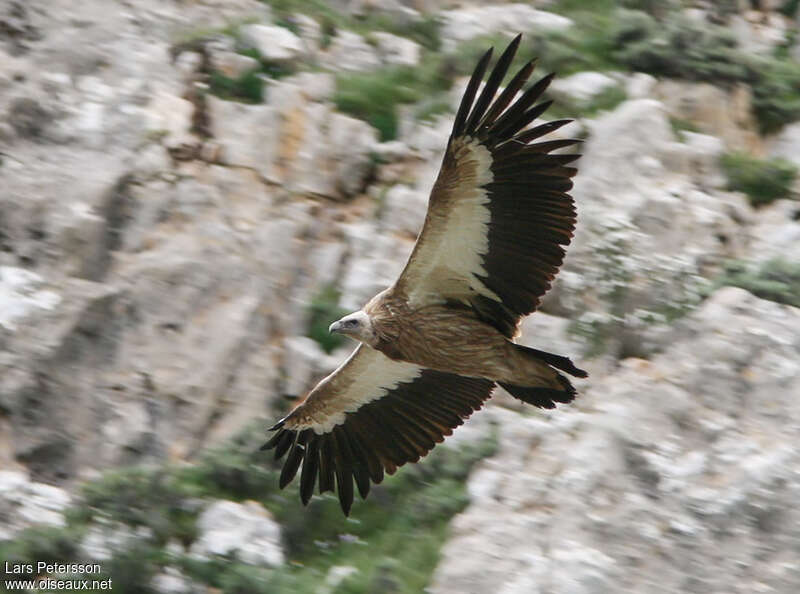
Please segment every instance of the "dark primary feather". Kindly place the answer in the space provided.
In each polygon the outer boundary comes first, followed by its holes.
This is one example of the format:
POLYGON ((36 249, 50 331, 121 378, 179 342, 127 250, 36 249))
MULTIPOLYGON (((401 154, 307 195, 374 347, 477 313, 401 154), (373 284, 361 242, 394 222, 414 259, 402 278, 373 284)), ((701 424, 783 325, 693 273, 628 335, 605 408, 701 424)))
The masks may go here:
POLYGON ((479 277, 483 284, 499 297, 499 301, 477 294, 470 299, 470 304, 477 315, 509 337, 513 337, 519 319, 535 310, 562 263, 565 252, 562 246, 569 244, 575 227, 576 212, 569 192, 576 169, 565 165, 577 159, 578 155, 550 155, 551 151, 575 144, 577 140, 568 139, 531 143, 537 139, 560 128, 572 120, 555 120, 527 129, 551 105, 550 101, 538 102, 555 75, 548 74, 532 85, 515 100, 515 96, 532 72, 532 63, 526 64, 493 103, 498 87, 495 83, 504 79, 519 44, 519 38, 515 38, 497 62, 477 102, 472 107, 472 97, 486 68, 482 60, 471 79, 450 139, 461 136, 477 138, 491 152, 493 181, 485 187, 490 199, 488 207, 491 214, 488 233, 488 252, 482 256, 486 275, 479 277))
POLYGON ((489 109, 478 127, 480 129, 491 125, 496 119, 511 102, 519 91, 529 79, 535 67, 536 61, 535 59, 525 64, 509 83, 489 109))
POLYGON ((303 466, 301 474, 301 485, 300 487, 301 499, 304 505, 308 503, 313 493, 316 482, 318 467, 319 469, 319 440, 310 439, 308 444, 306 454, 303 461, 303 466))
POLYGON ((505 76, 519 45, 521 38, 521 33, 513 39, 499 59, 495 67, 489 77, 473 109, 466 125, 467 129, 476 129, 478 123, 482 118, 505 76))
POLYGON ((469 113, 472 108, 474 98, 492 54, 494 48, 489 48, 478 62, 472 76, 469 81, 467 87, 463 96, 455 119, 453 135, 461 135, 469 113))

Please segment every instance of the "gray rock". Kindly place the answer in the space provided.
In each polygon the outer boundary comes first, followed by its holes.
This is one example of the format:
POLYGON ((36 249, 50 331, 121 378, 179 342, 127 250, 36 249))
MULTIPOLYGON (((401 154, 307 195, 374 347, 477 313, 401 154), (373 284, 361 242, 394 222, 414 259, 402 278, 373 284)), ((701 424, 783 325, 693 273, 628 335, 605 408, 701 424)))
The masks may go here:
POLYGON ((740 196, 714 190, 713 178, 697 186, 691 176, 696 168, 713 167, 713 152, 695 137, 697 149, 688 149, 675 142, 662 105, 650 99, 623 102, 615 111, 593 121, 573 191, 581 221, 563 271, 546 302, 550 312, 578 319, 580 331, 606 341, 608 351, 642 355, 655 346, 644 339, 648 328, 663 322, 698 299, 706 278, 714 275, 725 259, 738 257, 746 247, 746 235, 740 227, 748 220, 749 207, 740 196), (682 165, 676 166, 676 150, 680 152, 682 165))
POLYGON ((727 89, 703 82, 698 83, 673 80, 660 80, 653 90, 652 96, 663 102, 667 112, 672 117, 692 122, 703 133, 721 138, 726 146, 757 154, 763 153, 763 147, 751 106, 752 98, 750 89, 745 85, 737 85, 727 89))
POLYGON ((637 72, 630 75, 627 79, 625 86, 626 95, 630 99, 639 99, 651 97, 654 89, 657 83, 657 79, 651 75, 644 73, 637 72))
POLYGON ((317 589, 316 594, 328 594, 333 592, 348 578, 359 573, 359 571, 356 567, 347 565, 335 565, 330 568, 327 573, 325 579, 324 584, 317 589))
POLYGON ((256 70, 260 68, 260 62, 254 58, 236 53, 232 51, 227 51, 223 52, 218 52, 213 54, 212 59, 214 69, 227 77, 235 79, 249 72, 256 70))
POLYGON ((120 552, 132 548, 139 543, 145 542, 153 538, 153 533, 148 527, 144 526, 133 528, 127 525, 101 518, 94 521, 89 527, 81 543, 81 549, 87 560, 98 562, 109 561, 116 552, 120 552))
MULTIPOLYGON (((322 286, 337 284, 345 308, 354 309, 395 280, 409 251, 452 124, 452 114, 421 125, 404 109, 398 145, 379 145, 370 126, 332 111, 333 73, 299 73, 267 85, 265 105, 243 106, 209 96, 205 109, 196 91, 203 56, 187 51, 171 63, 169 49, 177 38, 246 21, 270 22, 268 5, 258 0, 207 0, 180 4, 141 0, 114 11, 100 0, 24 4, 23 26, 8 27, 8 13, 0 8, 6 38, 0 52, 0 114, 20 116, 1 124, 0 211, 0 467, 23 469, 44 491, 18 485, 27 502, 50 497, 45 482, 71 486, 114 465, 186 459, 261 417, 273 418, 277 400, 288 388, 302 392, 347 355, 352 343, 327 357, 305 339, 309 300, 322 286), (395 215, 388 217, 376 200, 390 187, 395 215), (374 155, 391 160, 373 176, 374 155)), ((725 291, 677 328, 649 321, 700 279, 713 276, 723 258, 791 256, 798 244, 796 204, 787 200, 753 212, 740 196, 719 191, 713 162, 721 144, 760 151, 745 87, 725 91, 688 83, 658 82, 638 76, 644 89, 630 96, 663 96, 667 114, 699 121, 706 136, 674 137, 659 103, 629 103, 593 123, 574 192, 579 210, 578 234, 545 311, 524 323, 522 342, 570 356, 593 373, 574 406, 553 414, 527 410, 522 417, 503 396, 452 436, 470 441, 500 423, 501 453, 479 465, 468 486, 474 505, 454 522, 454 541, 474 547, 447 551, 440 572, 455 591, 718 591, 797 590, 793 504, 799 498, 794 475, 796 433, 796 326, 791 310, 725 291), (577 353, 593 339, 573 332, 593 320, 611 321, 617 355, 648 354, 653 360, 581 360, 577 353)), ((500 5, 463 8, 464 17, 445 15, 446 47, 479 33, 537 28, 534 8, 500 5)), ((96 522, 85 541, 87 558, 106 558, 149 534, 96 522)), ((352 2, 354 9, 409 24, 452 5, 444 2, 352 2)), ((360 37, 341 35, 332 69, 349 59, 365 72, 389 59, 360 37)), ((320 25, 297 15, 301 50, 292 42, 292 62, 326 63, 320 25)), ((155 586, 180 590, 181 576, 165 570, 155 586)), ((212 59, 235 49, 229 41, 209 44, 212 59)), ((259 524, 263 511, 246 506, 244 525, 259 524)), ((56 520, 60 511, 28 513, 56 520)), ((252 63, 231 56, 233 69, 252 63)), ((168 554, 185 554, 172 542, 168 554)))
POLYGON ((441 34, 445 49, 452 49, 459 43, 479 36, 497 33, 506 33, 510 31, 522 31, 534 29, 538 31, 562 31, 573 25, 571 20, 562 16, 536 9, 526 4, 499 4, 494 5, 467 7, 454 10, 447 10, 439 13, 443 23, 441 34))
POLYGON ((296 25, 298 30, 298 34, 305 46, 306 54, 312 57, 315 57, 320 48, 323 38, 322 27, 316 20, 306 15, 300 13, 292 15, 291 19, 296 25))
POLYGON ((389 65, 416 66, 420 61, 421 46, 412 40, 385 32, 374 32, 369 34, 369 39, 375 43, 379 57, 382 63, 389 65))
POLYGON ((155 94, 144 109, 145 133, 151 137, 158 137, 165 147, 172 148, 196 142, 191 133, 192 119, 195 109, 191 102, 183 98, 162 91, 155 94))
POLYGON ((283 345, 284 349, 284 368, 287 381, 285 385, 285 394, 295 396, 303 396, 313 387, 316 382, 334 370, 342 361, 336 357, 328 358, 317 342, 308 337, 302 336, 286 337, 283 345))
POLYGON ((190 579, 178 570, 168 566, 165 570, 155 576, 152 581, 152 585, 156 592, 160 594, 187 594, 197 591, 197 589, 203 587, 198 584, 194 584, 190 579))
POLYGON ((20 97, 10 104, 6 117, 12 127, 20 138, 31 138, 38 139, 45 136, 45 130, 53 118, 52 114, 45 110, 43 106, 33 98, 29 97, 20 97))
POLYGON ((761 300, 739 289, 722 289, 676 327, 665 352, 648 361, 628 360, 613 374, 593 382, 590 389, 574 403, 545 418, 525 417, 510 411, 496 412, 502 427, 499 453, 481 463, 468 482, 472 504, 452 522, 452 535, 433 578, 431 592, 545 592, 554 587, 560 592, 750 592, 755 584, 786 593, 799 587, 800 574, 773 570, 800 541, 797 511, 781 503, 800 494, 800 482, 792 470, 798 464, 797 442, 800 412, 792 396, 800 390, 800 310, 761 300))
POLYGON ((800 167, 800 122, 796 122, 785 126, 774 136, 767 141, 767 149, 769 157, 777 157, 789 160, 800 167))
POLYGON ((329 121, 329 138, 328 157, 334 164, 332 170, 328 171, 328 184, 334 185, 334 191, 328 190, 324 192, 311 190, 329 196, 338 190, 338 194, 346 197, 355 195, 364 190, 364 182, 372 168, 371 149, 377 142, 377 133, 373 128, 364 122, 348 116, 333 113, 329 121))
POLYGON ((404 142, 397 140, 377 143, 373 148, 374 152, 379 159, 385 162, 389 162, 398 161, 407 158, 412 154, 410 149, 404 142))
POLYGON ((284 561, 284 555, 280 542, 280 527, 262 506, 252 501, 241 503, 224 500, 219 500, 210 504, 200 515, 197 522, 199 534, 198 539, 192 544, 191 553, 195 558, 204 560, 218 556, 232 556, 244 563, 272 567, 280 566, 284 561))
POLYGON ((389 234, 380 234, 374 222, 362 221, 341 226, 350 246, 350 257, 349 264, 341 280, 342 299, 340 304, 343 308, 353 311, 360 308, 377 293, 390 286, 402 270, 407 256, 411 251, 413 243, 410 239, 404 241, 389 234))
POLYGON ((750 11, 742 15, 732 15, 727 25, 736 38, 739 46, 745 51, 752 53, 765 55, 771 53, 777 47, 785 43, 788 31, 787 20, 780 15, 776 11, 750 11))
POLYGON ((35 273, 24 269, 4 266, 0 268, 0 313, 0 325, 7 331, 15 331, 20 323, 37 310, 53 310, 62 300, 61 296, 54 291, 43 288, 43 280, 41 276, 35 273))
POLYGON ((325 102, 331 99, 336 89, 336 82, 334 74, 323 72, 301 72, 284 79, 285 84, 299 87, 304 95, 309 101, 320 102, 325 102))
POLYGON ((758 210, 755 215, 754 224, 750 231, 751 242, 748 257, 751 261, 759 263, 774 259, 781 259, 791 262, 800 262, 800 207, 795 200, 779 200, 758 210))
POLYGON ((431 5, 425 0, 415 0, 413 9, 407 0, 334 0, 342 3, 346 11, 353 16, 358 17, 377 16, 390 18, 396 24, 407 25, 419 22, 422 18, 420 11, 428 13, 438 12, 440 7, 431 5))
POLYGON ((274 107, 267 105, 249 105, 220 99, 210 95, 207 100, 212 132, 221 147, 220 161, 225 164, 240 167, 245 167, 253 169, 266 179, 278 181, 272 169, 275 158, 275 130, 279 127, 278 112, 274 107))
POLYGON ((428 194, 401 184, 391 186, 384 197, 385 218, 392 221, 393 228, 407 234, 411 237, 415 237, 420 231, 424 222, 427 209, 428 194))
POLYGON ((681 135, 684 146, 679 148, 688 162, 688 172, 694 181, 702 187, 722 189, 727 186, 727 177, 723 172, 720 166, 720 158, 726 151, 725 146, 721 139, 709 135, 686 131, 681 131, 681 135))
POLYGON ((342 29, 337 32, 330 45, 320 56, 321 63, 332 70, 341 71, 369 71, 377 69, 381 65, 381 61, 374 47, 369 44, 362 36, 356 33, 342 29))
POLYGON ((242 25, 239 29, 242 43, 258 51, 264 60, 277 63, 289 63, 297 61, 305 55, 305 48, 301 39, 287 28, 272 25, 254 24, 242 25))
POLYGON ((600 93, 617 85, 617 81, 612 77, 606 74, 598 72, 587 71, 576 73, 567 77, 554 79, 549 87, 549 91, 553 96, 557 100, 563 99, 567 101, 587 102, 600 93))
POLYGON ((22 529, 34 526, 62 526, 66 524, 64 513, 72 501, 71 495, 63 489, 54 486, 32 481, 25 472, 7 470, 0 472, 0 527, 0 539, 9 539, 22 529))
MULTIPOLYGON (((365 122, 332 111, 330 106, 312 101, 302 79, 296 80, 301 86, 292 82, 282 82, 271 85, 267 99, 269 105, 246 105, 208 97, 208 104, 213 133, 221 148, 221 161, 225 164, 255 169, 265 180, 283 184, 292 192, 336 198, 347 198, 363 190, 364 182, 372 167, 370 152, 377 140, 377 133, 365 122)), ((317 96, 328 93, 328 77, 307 83, 313 89, 318 84, 317 96)))

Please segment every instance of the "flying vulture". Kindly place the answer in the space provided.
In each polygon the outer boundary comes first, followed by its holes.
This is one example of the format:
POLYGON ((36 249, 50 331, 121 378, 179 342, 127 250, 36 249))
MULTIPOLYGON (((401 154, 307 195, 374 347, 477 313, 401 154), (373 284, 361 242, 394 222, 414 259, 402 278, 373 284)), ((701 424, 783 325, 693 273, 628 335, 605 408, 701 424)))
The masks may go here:
POLYGON ((329 331, 349 335, 361 343, 337 370, 317 384, 299 405, 270 429, 276 433, 262 449, 275 449, 276 460, 286 456, 279 482, 281 489, 293 480, 302 464, 299 495, 306 505, 317 485, 320 493, 336 489, 343 511, 349 515, 355 485, 363 499, 371 488, 406 462, 417 462, 488 399, 497 384, 520 400, 545 409, 573 401, 576 391, 562 372, 579 377, 588 375, 565 357, 513 343, 521 317, 535 311, 561 264, 575 227, 576 211, 569 192, 576 169, 567 165, 579 157, 575 154, 550 154, 554 150, 574 144, 576 140, 535 141, 572 120, 557 120, 527 128, 552 102, 537 102, 554 76, 547 75, 516 97, 531 75, 535 61, 530 61, 497 93, 521 41, 518 35, 497 61, 482 90, 478 92, 492 54, 491 48, 480 58, 461 101, 439 173, 431 193, 425 222, 405 267, 394 285, 372 298, 362 309, 333 323, 329 331))

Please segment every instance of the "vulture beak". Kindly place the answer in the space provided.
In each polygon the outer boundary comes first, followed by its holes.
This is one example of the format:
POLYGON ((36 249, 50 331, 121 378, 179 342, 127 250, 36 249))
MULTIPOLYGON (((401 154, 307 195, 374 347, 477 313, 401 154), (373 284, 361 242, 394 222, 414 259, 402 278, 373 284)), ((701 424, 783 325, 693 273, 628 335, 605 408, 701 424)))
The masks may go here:
POLYGON ((341 322, 337 321, 332 323, 329 327, 329 333, 337 333, 339 332, 341 327, 341 322))

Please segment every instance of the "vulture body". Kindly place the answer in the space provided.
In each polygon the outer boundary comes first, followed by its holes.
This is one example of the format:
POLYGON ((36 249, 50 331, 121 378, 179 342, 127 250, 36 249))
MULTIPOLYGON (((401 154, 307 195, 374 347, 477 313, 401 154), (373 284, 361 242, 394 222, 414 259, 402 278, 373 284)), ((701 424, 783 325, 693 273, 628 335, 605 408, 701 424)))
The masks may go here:
POLYGON ((513 343, 520 319, 535 310, 562 262, 575 225, 576 213, 569 193, 576 169, 567 165, 580 155, 550 153, 579 141, 570 140, 533 141, 571 121, 558 120, 527 128, 551 103, 536 103, 554 76, 547 75, 516 97, 534 70, 532 60, 497 94, 521 39, 517 36, 498 60, 479 95, 478 91, 491 57, 491 48, 479 61, 463 96, 438 176, 430 196, 425 223, 403 271, 393 286, 375 296, 364 308, 332 324, 329 330, 351 336, 361 342, 345 363, 315 387, 298 406, 272 428, 276 433, 263 449, 275 448, 276 460, 286 456, 280 479, 281 489, 293 480, 302 464, 299 493, 305 505, 318 485, 319 493, 336 489, 344 514, 349 514, 356 486, 363 499, 371 486, 407 462, 416 462, 484 403, 498 383, 519 400, 547 409, 573 400, 576 391, 562 372, 579 377, 587 376, 567 358, 513 343))

